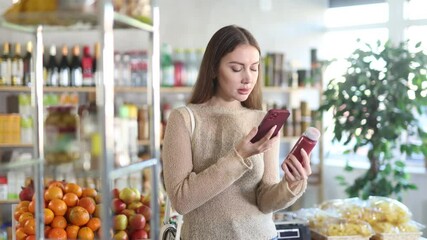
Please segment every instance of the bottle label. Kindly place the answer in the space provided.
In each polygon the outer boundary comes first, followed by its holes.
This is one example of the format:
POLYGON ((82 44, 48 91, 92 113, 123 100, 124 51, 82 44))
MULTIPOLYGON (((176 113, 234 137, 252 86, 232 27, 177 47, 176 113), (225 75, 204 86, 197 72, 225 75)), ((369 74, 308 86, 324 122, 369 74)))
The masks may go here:
POLYGON ((17 59, 12 62, 12 85, 19 86, 23 85, 23 63, 22 59, 17 59))
POLYGON ((70 73, 68 68, 63 68, 65 69, 61 69, 59 75, 59 82, 60 86, 70 86, 70 73))
POLYGON ((57 70, 55 69, 53 69, 48 71, 48 75, 47 79, 48 81, 48 85, 53 86, 59 86, 59 75, 57 70))
POLYGON ((83 81, 82 70, 81 68, 74 68, 76 69, 72 69, 71 74, 71 78, 72 86, 81 87, 83 85, 83 81))
POLYGON ((6 85, 11 85, 10 65, 10 61, 9 60, 5 60, 0 63, 0 75, 3 80, 5 86, 6 85))
POLYGON ((92 59, 90 58, 83 58, 82 61, 82 65, 83 85, 86 86, 90 86, 94 85, 93 74, 93 72, 92 67, 93 69, 92 59))

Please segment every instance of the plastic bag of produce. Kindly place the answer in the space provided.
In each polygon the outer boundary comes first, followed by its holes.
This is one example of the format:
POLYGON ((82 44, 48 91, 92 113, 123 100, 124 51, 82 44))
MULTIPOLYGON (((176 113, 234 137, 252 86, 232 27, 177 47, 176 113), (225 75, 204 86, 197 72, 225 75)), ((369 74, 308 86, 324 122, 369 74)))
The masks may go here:
POLYGON ((388 198, 387 197, 371 196, 368 200, 370 209, 371 208, 382 214, 379 217, 384 221, 390 223, 394 225, 405 223, 411 220, 412 214, 406 205, 394 199, 388 198))

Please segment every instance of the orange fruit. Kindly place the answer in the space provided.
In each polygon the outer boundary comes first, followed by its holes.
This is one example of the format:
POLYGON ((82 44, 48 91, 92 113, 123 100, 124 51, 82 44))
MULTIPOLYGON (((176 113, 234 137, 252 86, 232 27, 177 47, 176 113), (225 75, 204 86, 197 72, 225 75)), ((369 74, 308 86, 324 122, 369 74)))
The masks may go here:
POLYGON ((29 235, 24 239, 27 240, 36 240, 36 239, 35 235, 29 235))
POLYGON ((22 213, 28 212, 28 208, 27 210, 19 209, 20 210, 15 210, 14 215, 14 219, 17 221, 19 221, 19 217, 20 217, 22 213))
POLYGON ((53 211, 52 210, 48 208, 44 208, 44 221, 45 225, 47 225, 51 223, 55 216, 53 211))
POLYGON ((23 200, 25 201, 20 201, 17 205, 15 209, 19 209, 23 207, 25 208, 26 206, 28 209, 28 206, 30 202, 31 201, 27 201, 23 200))
POLYGON ((48 233, 50 230, 51 228, 52 230, 52 227, 48 225, 45 225, 44 230, 44 235, 47 239, 48 233))
POLYGON ((75 206, 77 207, 72 208, 69 214, 69 221, 74 225, 78 226, 82 226, 89 222, 90 216, 89 212, 84 208, 79 206, 75 206))
POLYGON ((47 238, 51 239, 60 240, 67 240, 67 235, 66 231, 62 228, 51 228, 48 233, 47 238))
POLYGON ((64 190, 64 188, 65 182, 63 181, 51 181, 48 185, 47 189, 51 188, 52 187, 58 187, 62 190, 64 190))
POLYGON ((16 237, 17 240, 21 240, 25 239, 28 235, 24 232, 24 228, 23 227, 19 227, 16 231, 15 233, 16 237))
POLYGON ((74 193, 68 192, 70 193, 66 193, 63 197, 62 200, 64 200, 64 201, 68 207, 72 207, 76 206, 79 200, 79 197, 74 193))
POLYGON ((69 214, 71 211, 73 207, 69 207, 71 208, 68 208, 65 215, 64 216, 68 221, 69 219, 69 214))
POLYGON ((48 208, 52 210, 56 216, 57 215, 61 216, 65 215, 65 214, 67 210, 67 206, 65 202, 61 199, 52 199, 48 204, 48 208))
POLYGON ((28 211, 34 214, 35 212, 35 200, 34 200, 30 202, 28 206, 28 211))
POLYGON ((60 228, 65 229, 67 226, 67 221, 64 216, 55 216, 50 225, 51 225, 52 228, 60 228))
POLYGON ((24 223, 24 232, 28 235, 35 235, 36 232, 35 219, 33 218, 29 219, 24 223))
POLYGON ((98 194, 96 190, 93 188, 84 188, 82 191, 82 196, 80 197, 92 197, 94 200, 97 194, 98 194))
POLYGON ((78 239, 85 240, 93 240, 94 238, 94 232, 88 227, 84 227, 80 228, 80 229, 78 233, 78 239))
POLYGON ((50 201, 54 199, 62 199, 63 197, 63 191, 60 187, 56 186, 52 186, 45 190, 44 197, 44 198, 46 201, 50 201))
POLYGON ((67 238, 70 239, 77 239, 78 235, 78 230, 79 232, 80 227, 75 225, 68 225, 66 228, 67 238))
POLYGON ((33 214, 29 212, 24 212, 26 213, 22 213, 19 218, 18 221, 20 225, 20 226, 24 226, 25 222, 30 219, 33 219, 34 218, 33 214))
POLYGON ((67 183, 64 188, 64 192, 67 193, 73 193, 75 194, 80 198, 82 195, 83 190, 78 184, 74 183, 67 183))
POLYGON ((93 214, 95 211, 96 207, 96 203, 94 199, 90 197, 84 197, 79 200, 77 205, 82 207, 86 209, 89 213, 89 214, 93 214))
POLYGON ((90 228, 93 232, 96 232, 101 226, 101 222, 100 218, 94 217, 92 218, 87 222, 86 226, 90 228))

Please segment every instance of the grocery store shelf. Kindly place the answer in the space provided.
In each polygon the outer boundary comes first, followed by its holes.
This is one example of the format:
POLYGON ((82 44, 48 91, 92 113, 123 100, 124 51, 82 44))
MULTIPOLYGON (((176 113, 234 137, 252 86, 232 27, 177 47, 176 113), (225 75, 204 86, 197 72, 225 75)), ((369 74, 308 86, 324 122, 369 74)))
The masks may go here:
MULTIPOLYGON (((96 92, 96 87, 56 87, 44 86, 43 89, 44 92, 78 92, 85 93, 96 92)), ((131 86, 115 86, 114 91, 118 93, 147 93, 147 87, 131 86)), ((189 93, 192 91, 192 87, 163 87, 160 89, 161 93, 189 93)), ((0 86, 0 92, 30 92, 31 88, 27 86, 0 86)))
POLYGON ((110 179, 115 179, 122 176, 125 176, 131 173, 143 170, 143 169, 156 165, 158 162, 158 160, 154 158, 152 159, 144 160, 121 168, 115 169, 109 173, 110 177, 110 179))
POLYGON ((24 86, 0 86, 0 92, 30 92, 30 87, 24 86))
POLYGON ((0 205, 8 205, 17 204, 19 203, 19 199, 14 199, 12 200, 0 200, 0 205))
POLYGON ((27 160, 14 162, 10 163, 2 164, 0 164, 0 172, 8 172, 9 170, 18 169, 22 168, 35 166, 35 165, 43 163, 43 160, 39 159, 30 159, 32 160, 27 160))
POLYGON ((131 27, 143 30, 150 32, 153 32, 153 26, 136 19, 116 12, 114 14, 114 19, 116 23, 118 23, 126 25, 130 27, 131 27))
POLYGON ((160 91, 162 93, 188 93, 192 92, 193 88, 194 87, 162 87, 160 91))
MULTIPOLYGON (((10 29, 21 32, 34 33, 38 25, 43 25, 44 31, 51 32, 59 31, 63 30, 67 31, 80 30, 91 30, 96 28, 98 24, 98 18, 95 12, 68 11, 58 10, 57 11, 45 12, 25 12, 12 14, 8 14, 0 18, 0 23, 1 27, 10 29)), ((134 28, 144 30, 148 32, 153 32, 153 26, 134 18, 118 13, 114 13, 114 22, 115 28, 134 28)))
POLYGON ((138 93, 145 93, 147 92, 147 88, 146 87, 130 86, 115 86, 114 91, 118 93, 133 93, 131 92, 138 93))
POLYGON ((0 148, 30 148, 34 146, 32 144, 28 144, 18 143, 17 144, 11 143, 0 143, 0 148))
MULTIPOLYGON (((95 92, 95 87, 52 87, 44 86, 43 89, 44 92, 95 92)), ((0 92, 30 92, 32 88, 25 86, 0 86, 0 92)))

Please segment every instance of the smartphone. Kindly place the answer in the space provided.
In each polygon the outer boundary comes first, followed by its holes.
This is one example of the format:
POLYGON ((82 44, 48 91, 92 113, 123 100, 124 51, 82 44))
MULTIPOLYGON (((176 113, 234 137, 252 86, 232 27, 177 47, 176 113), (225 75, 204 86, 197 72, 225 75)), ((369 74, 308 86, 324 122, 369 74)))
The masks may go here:
POLYGON ((253 144, 254 143, 258 141, 267 134, 270 129, 274 126, 277 125, 277 126, 272 136, 273 137, 277 135, 279 131, 286 121, 290 115, 290 111, 283 109, 270 109, 265 116, 258 127, 258 131, 256 135, 250 140, 253 144))

